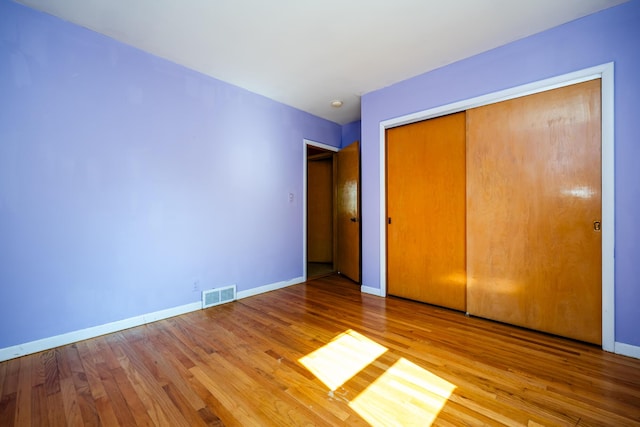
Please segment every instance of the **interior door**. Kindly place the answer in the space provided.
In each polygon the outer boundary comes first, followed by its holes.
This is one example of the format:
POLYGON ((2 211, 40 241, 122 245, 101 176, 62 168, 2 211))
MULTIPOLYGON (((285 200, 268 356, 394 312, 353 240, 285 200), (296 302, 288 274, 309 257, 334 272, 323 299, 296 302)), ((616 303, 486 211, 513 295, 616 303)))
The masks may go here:
POLYGON ((356 282, 360 283, 360 201, 360 164, 359 143, 355 142, 337 152, 336 190, 337 254, 335 262, 337 271, 356 282))
POLYGON ((387 228, 387 281, 389 294, 465 311, 466 286, 465 169, 465 113, 461 112, 387 130, 387 213, 389 218, 387 228))
POLYGON ((600 231, 601 205, 601 136, 600 79, 481 107, 467 111, 467 178, 468 313, 594 343, 601 344, 601 235, 600 231))

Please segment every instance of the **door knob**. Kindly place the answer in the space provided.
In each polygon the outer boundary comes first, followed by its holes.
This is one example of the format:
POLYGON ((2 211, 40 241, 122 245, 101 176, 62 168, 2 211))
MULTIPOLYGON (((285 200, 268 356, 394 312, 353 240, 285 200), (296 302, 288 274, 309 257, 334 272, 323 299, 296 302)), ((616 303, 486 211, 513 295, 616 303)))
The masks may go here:
POLYGON ((355 217, 353 217, 349 219, 351 220, 349 221, 353 222, 357 222, 357 218, 355 217))
POLYGON ((593 227, 594 231, 601 231, 601 222, 597 220, 593 222, 593 227))

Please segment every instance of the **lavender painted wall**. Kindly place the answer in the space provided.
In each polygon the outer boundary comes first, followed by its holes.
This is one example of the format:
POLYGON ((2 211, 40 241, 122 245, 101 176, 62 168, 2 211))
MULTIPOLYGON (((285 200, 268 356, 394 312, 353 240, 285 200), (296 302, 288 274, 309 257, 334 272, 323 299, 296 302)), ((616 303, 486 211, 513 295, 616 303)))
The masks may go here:
POLYGON ((637 164, 640 157, 640 134, 637 129, 638 110, 637 103, 640 96, 640 0, 633 0, 624 4, 464 60, 363 96, 362 102, 363 256, 363 285, 379 289, 380 238, 379 221, 380 210, 379 123, 384 120, 474 97, 613 61, 615 62, 615 237, 616 241, 615 278, 616 342, 640 346, 640 309, 640 228, 637 223, 640 216, 640 169, 637 164))
POLYGON ((361 122, 362 121, 358 120, 353 122, 346 124, 342 126, 342 140, 341 149, 349 145, 355 141, 361 141, 361 122))
POLYGON ((342 130, 340 126, 189 70, 71 24, 5 0, 0 0, 0 326, 0 348, 6 347, 198 301, 201 295, 192 288, 206 289, 233 283, 241 290, 302 277, 302 151, 304 138, 339 147, 342 130), (289 192, 296 196, 290 203, 289 192))

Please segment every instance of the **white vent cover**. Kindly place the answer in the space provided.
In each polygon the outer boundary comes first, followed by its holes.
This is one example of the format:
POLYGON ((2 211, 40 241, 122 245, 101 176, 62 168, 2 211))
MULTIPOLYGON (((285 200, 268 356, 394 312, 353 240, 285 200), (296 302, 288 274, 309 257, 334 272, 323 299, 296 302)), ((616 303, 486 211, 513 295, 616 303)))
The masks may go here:
POLYGON ((203 291, 202 294, 202 309, 225 303, 233 301, 236 299, 236 285, 232 285, 224 287, 203 291))

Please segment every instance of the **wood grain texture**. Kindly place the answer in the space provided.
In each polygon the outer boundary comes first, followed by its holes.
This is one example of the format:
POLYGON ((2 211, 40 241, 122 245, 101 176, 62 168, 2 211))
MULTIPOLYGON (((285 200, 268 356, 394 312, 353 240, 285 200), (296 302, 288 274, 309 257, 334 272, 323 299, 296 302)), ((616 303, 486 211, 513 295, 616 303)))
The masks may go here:
POLYGON ((467 186, 468 312, 475 315, 599 344, 601 340, 601 232, 594 231, 593 222, 601 219, 601 149, 600 80, 586 82, 482 107, 467 111, 467 186))
POLYGON ((337 152, 336 180, 337 236, 337 252, 335 264, 338 271, 356 282, 360 282, 360 159, 359 142, 356 141, 337 152))
POLYGON ((0 426, 40 425, 243 426, 352 426, 459 425, 558 426, 640 426, 640 360, 607 353, 591 345, 473 317, 465 317, 462 313, 393 297, 385 299, 361 293, 359 287, 343 277, 334 275, 230 303, 28 356, 0 363, 0 426), (354 363, 336 363, 315 375, 301 362, 304 358, 330 356, 335 347, 344 361, 367 359, 331 388, 320 377, 334 375, 354 363))
POLYGON ((308 262, 317 262, 326 263, 333 262, 334 211, 333 206, 334 189, 333 182, 333 157, 327 157, 315 160, 310 159, 307 164, 307 201, 307 256, 308 262))
POLYGON ((465 113, 461 112, 387 130, 387 213, 392 222, 387 225, 387 250, 388 290, 389 294, 460 310, 466 310, 466 224, 465 113))

